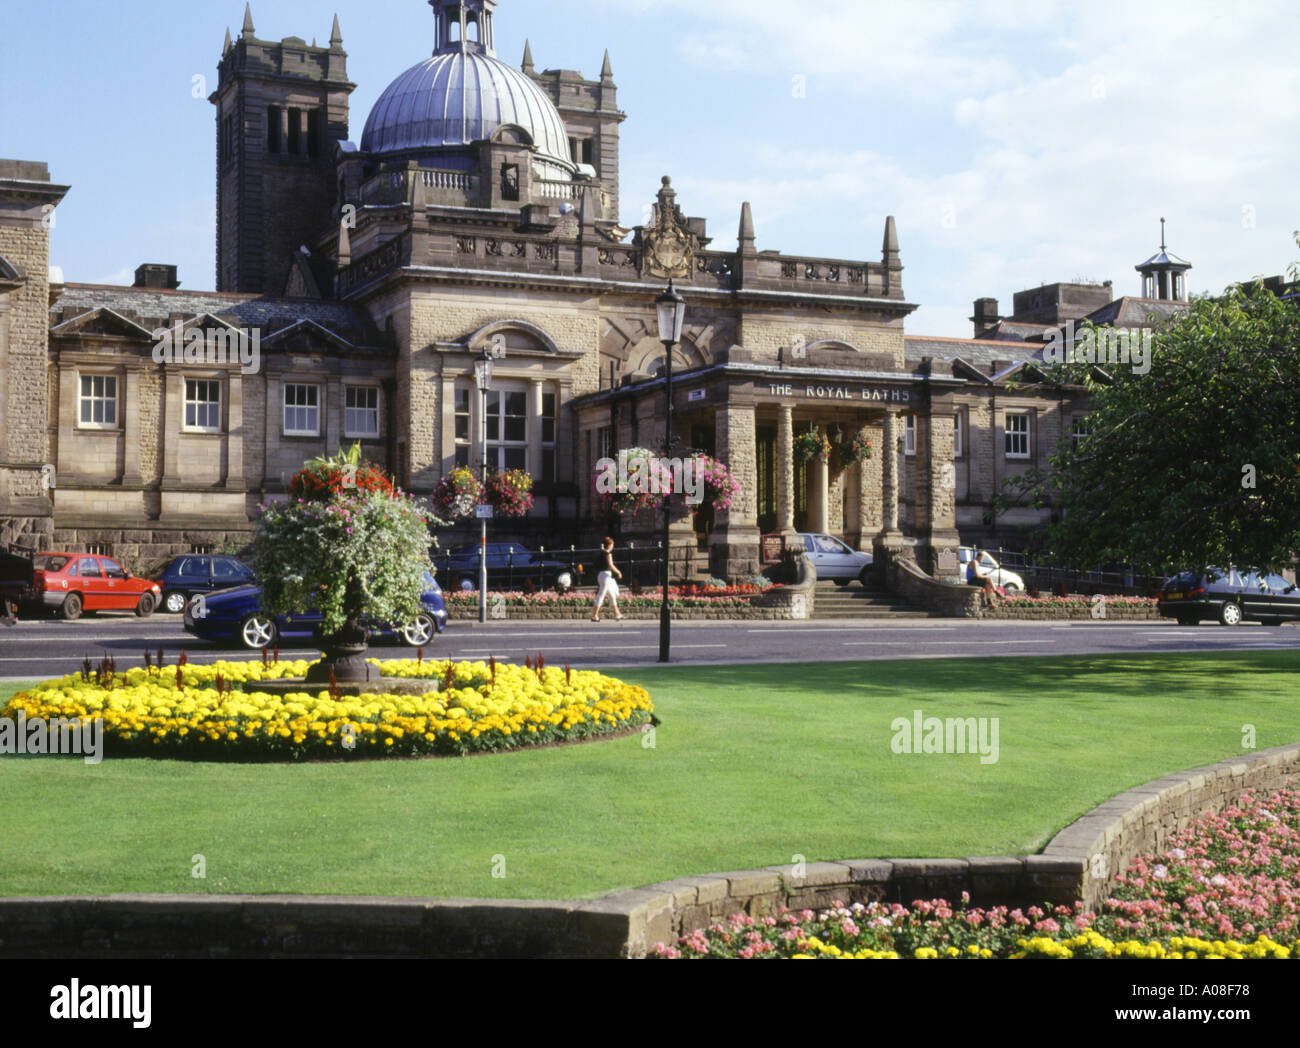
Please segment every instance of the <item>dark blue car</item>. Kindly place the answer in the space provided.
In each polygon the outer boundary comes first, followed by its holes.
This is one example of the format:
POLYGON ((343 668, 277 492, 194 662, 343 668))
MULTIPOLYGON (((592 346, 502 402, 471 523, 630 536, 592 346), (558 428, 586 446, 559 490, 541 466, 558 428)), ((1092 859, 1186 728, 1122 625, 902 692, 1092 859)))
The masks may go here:
POLYGON ((180 614, 192 597, 256 582, 252 568, 233 556, 189 554, 172 559, 156 577, 162 588, 161 606, 163 611, 180 614))
MULTIPOLYGON (((188 603, 184 610, 184 629, 198 638, 223 643, 234 643, 255 651, 276 644, 280 638, 310 638, 322 617, 317 611, 312 611, 289 618, 282 616, 273 618, 263 611, 260 605, 262 590, 259 585, 247 585, 204 595, 188 603)), ((447 626, 447 613, 440 587, 430 574, 424 576, 423 610, 414 622, 401 627, 370 626, 374 637, 395 637, 411 647, 427 647, 447 626)))

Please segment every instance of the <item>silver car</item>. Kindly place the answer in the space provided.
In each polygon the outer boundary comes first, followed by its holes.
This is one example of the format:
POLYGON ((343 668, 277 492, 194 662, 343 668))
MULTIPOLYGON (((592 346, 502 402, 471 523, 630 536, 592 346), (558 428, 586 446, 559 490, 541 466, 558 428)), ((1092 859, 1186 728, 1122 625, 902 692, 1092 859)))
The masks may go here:
POLYGON ((837 586, 845 586, 856 578, 866 586, 870 584, 870 572, 873 562, 872 554, 855 550, 836 537, 825 534, 799 534, 805 553, 813 562, 819 580, 826 579, 834 581, 837 586))

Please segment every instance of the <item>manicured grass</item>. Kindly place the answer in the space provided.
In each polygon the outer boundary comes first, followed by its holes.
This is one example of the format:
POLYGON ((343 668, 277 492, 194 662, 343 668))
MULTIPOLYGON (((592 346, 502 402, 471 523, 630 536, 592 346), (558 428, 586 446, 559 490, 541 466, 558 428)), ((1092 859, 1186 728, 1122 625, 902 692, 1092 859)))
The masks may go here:
POLYGON ((311 893, 542 898, 579 898, 683 875, 781 863, 862 857, 995 855, 1036 852, 1065 824, 1123 789, 1169 772, 1243 754, 1243 727, 1253 724, 1259 749, 1300 739, 1296 683, 1300 652, 1271 652, 649 668, 607 671, 649 688, 662 721, 651 749, 637 736, 580 746, 462 759, 259 766, 122 759, 87 767, 78 758, 0 758, 0 895, 98 894, 116 892, 311 893), (985 765, 972 755, 902 755, 891 752, 892 721, 919 709, 929 717, 999 717, 999 762, 985 765), (206 861, 206 880, 190 876, 196 854, 206 861), (494 856, 504 856, 504 877, 493 877, 494 856))

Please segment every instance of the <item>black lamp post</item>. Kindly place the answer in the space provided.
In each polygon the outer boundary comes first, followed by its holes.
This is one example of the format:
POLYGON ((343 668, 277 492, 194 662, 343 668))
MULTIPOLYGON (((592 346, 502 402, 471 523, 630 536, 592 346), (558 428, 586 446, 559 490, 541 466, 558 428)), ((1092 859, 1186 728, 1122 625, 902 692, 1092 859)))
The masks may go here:
MULTIPOLYGON (((488 475, 487 448, 487 395, 492 381, 494 364, 486 345, 474 362, 474 371, 476 383, 481 395, 479 419, 480 427, 481 476, 482 484, 486 490, 488 475)), ((486 554, 487 518, 479 508, 481 531, 480 537, 478 589, 479 593, 479 623, 487 623, 487 569, 486 554)))
MULTIPOLYGON (((670 279, 669 287, 656 301, 660 342, 665 346, 666 411, 664 448, 666 459, 672 456, 673 426, 673 348, 680 341, 687 301, 677 293, 670 279)), ((659 663, 669 662, 671 622, 669 602, 670 522, 672 493, 664 499, 662 588, 659 663)))

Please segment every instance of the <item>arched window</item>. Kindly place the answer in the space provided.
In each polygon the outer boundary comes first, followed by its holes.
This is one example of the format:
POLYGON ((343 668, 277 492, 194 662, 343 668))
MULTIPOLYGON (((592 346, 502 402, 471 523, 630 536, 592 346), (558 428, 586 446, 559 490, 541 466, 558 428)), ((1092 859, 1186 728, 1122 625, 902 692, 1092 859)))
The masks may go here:
POLYGON ((467 21, 467 41, 475 43, 480 42, 480 36, 478 20, 476 16, 470 16, 467 21))

